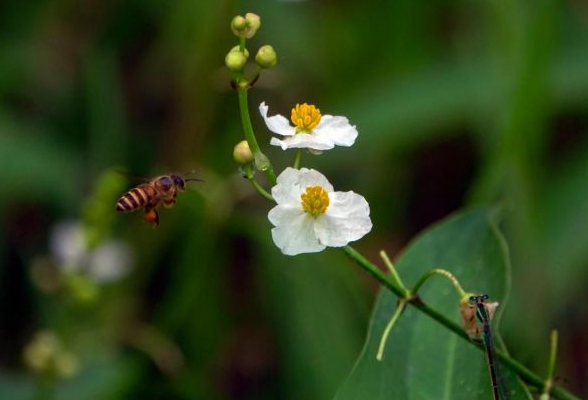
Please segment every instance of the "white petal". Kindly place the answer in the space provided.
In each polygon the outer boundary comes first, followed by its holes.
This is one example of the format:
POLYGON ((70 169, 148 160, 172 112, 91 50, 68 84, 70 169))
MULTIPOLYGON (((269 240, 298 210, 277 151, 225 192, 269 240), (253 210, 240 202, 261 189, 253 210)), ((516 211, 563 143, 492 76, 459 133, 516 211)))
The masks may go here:
POLYGON ((300 196, 302 192, 299 183, 299 177, 300 171, 294 168, 288 167, 277 177, 277 183, 271 190, 272 196, 277 204, 293 206, 297 204, 301 206, 301 201, 300 196))
POLYGON ((334 189, 325 176, 319 172, 313 169, 301 168, 299 171, 298 179, 301 191, 305 191, 307 186, 312 186, 319 185, 323 187, 329 193, 334 191, 334 189))
POLYGON ((305 191, 307 186, 321 185, 327 192, 332 192, 334 189, 325 176, 315 170, 305 168, 301 168, 300 170, 288 167, 278 176, 276 185, 272 189, 272 195, 277 204, 288 205, 302 209, 300 196, 305 191))
POLYGON ((325 135, 321 136, 313 133, 298 133, 293 136, 289 136, 283 139, 272 138, 270 142, 271 145, 280 146, 284 150, 291 148, 305 148, 322 151, 323 150, 328 150, 334 148, 334 144, 332 140, 325 135))
POLYGON ((326 246, 320 243, 314 233, 313 227, 315 220, 301 209, 290 207, 286 207, 278 205, 271 210, 268 215, 269 220, 276 226, 272 230, 272 238, 277 247, 286 255, 295 255, 303 253, 310 253, 322 251, 326 246))
POLYGON ((346 117, 342 116, 323 115, 319 124, 314 130, 315 134, 322 137, 327 138, 336 145, 343 146, 349 146, 353 145, 358 135, 356 127, 351 125, 346 117))
POLYGON ((295 135, 296 131, 295 127, 291 126, 288 120, 284 117, 279 114, 271 117, 267 117, 268 110, 268 106, 263 101, 259 107, 260 113, 264 120, 269 130, 277 134, 284 136, 290 136, 295 135))
POLYGON ((333 247, 340 247, 359 239, 369 232, 372 228, 372 223, 369 216, 370 210, 367 201, 361 196, 351 191, 347 192, 335 192, 329 194, 330 203, 326 213, 316 219, 315 226, 315 233, 321 243, 333 247))
POLYGON ((52 254, 59 268, 71 272, 80 270, 87 255, 88 249, 84 230, 82 224, 77 221, 65 221, 58 224, 52 228, 49 241, 49 246, 52 254))
POLYGON ((131 270, 131 254, 128 246, 118 241, 110 241, 101 245, 92 252, 89 261, 87 273, 95 282, 102 283, 115 281, 125 276, 131 270))

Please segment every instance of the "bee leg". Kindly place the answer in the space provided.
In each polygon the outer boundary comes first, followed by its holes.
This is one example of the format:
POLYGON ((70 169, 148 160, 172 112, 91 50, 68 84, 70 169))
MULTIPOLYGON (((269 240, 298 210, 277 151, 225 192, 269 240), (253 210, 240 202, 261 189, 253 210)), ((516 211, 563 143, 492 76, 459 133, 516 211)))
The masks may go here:
POLYGON ((151 207, 152 208, 146 207, 145 210, 145 220, 150 223, 152 223, 155 228, 159 225, 159 217, 157 212, 155 208, 151 207))
POLYGON ((176 200, 175 197, 173 198, 168 200, 164 200, 163 204, 165 208, 171 208, 176 204, 176 200))

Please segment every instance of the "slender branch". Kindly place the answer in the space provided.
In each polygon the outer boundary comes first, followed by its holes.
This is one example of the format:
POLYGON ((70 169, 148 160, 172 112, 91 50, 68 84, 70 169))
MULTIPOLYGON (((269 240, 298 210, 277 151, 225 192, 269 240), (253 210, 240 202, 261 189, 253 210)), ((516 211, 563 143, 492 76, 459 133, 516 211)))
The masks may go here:
MULTIPOLYGON (((345 246, 343 249, 345 253, 385 287, 399 297, 402 298, 404 294, 402 289, 400 288, 383 273, 379 268, 350 246, 345 246)), ((420 311, 427 315, 472 345, 484 351, 483 344, 470 340, 468 336, 460 325, 421 301, 411 301, 410 304, 420 311)), ((543 390, 544 380, 518 361, 510 357, 503 351, 496 349, 496 354, 504 364, 526 382, 540 391, 543 390)), ((560 386, 554 385, 551 390, 552 396, 561 400, 580 400, 580 399, 560 386)))
POLYGON ((265 173, 272 184, 276 184, 276 177, 271 164, 269 160, 261 151, 255 136, 251 122, 248 106, 248 96, 246 87, 238 87, 237 89, 242 125, 245 137, 255 158, 255 164, 257 168, 265 173))

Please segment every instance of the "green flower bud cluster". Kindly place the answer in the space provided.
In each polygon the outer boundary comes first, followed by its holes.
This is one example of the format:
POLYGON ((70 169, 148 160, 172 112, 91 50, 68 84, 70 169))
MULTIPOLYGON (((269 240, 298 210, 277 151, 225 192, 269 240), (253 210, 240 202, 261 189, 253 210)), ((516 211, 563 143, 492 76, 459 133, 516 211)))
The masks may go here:
POLYGON ((37 333, 31 341, 26 346, 23 353, 25 364, 33 371, 43 375, 54 376, 60 378, 68 378, 74 376, 79 369, 79 362, 77 356, 73 353, 64 349, 63 343, 59 339, 55 333, 51 331, 42 331, 37 333))
POLYGON ((245 40, 253 37, 257 32, 261 25, 261 18, 256 14, 252 13, 248 13, 244 16, 238 15, 233 18, 231 22, 231 28, 233 32, 240 39, 240 44, 232 48, 225 57, 225 64, 234 75, 234 82, 237 87, 247 88, 258 78, 260 70, 274 67, 277 63, 277 55, 273 47, 269 45, 265 45, 260 48, 256 54, 255 59, 258 69, 255 77, 250 80, 245 79, 244 74, 244 70, 249 57, 249 52, 245 46, 245 40))
POLYGON ((236 36, 242 38, 249 39, 253 37, 261 26, 261 22, 260 18, 257 14, 251 13, 247 13, 244 17, 239 15, 235 16, 231 22, 231 28, 236 36))

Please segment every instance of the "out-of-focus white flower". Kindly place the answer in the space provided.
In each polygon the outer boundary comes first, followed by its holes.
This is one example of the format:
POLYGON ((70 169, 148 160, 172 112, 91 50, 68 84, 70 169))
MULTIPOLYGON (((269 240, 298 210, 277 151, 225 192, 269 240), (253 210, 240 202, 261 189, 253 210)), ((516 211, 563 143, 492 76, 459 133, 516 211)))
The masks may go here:
POLYGON ((67 272, 73 272, 79 269, 84 262, 88 251, 88 247, 84 231, 82 224, 74 220, 68 220, 59 223, 53 227, 50 234, 49 241, 50 250, 55 261, 61 269, 67 272))
POLYGON ((132 255, 128 246, 123 242, 116 240, 110 240, 100 244, 95 249, 90 249, 87 243, 86 233, 83 224, 77 221, 65 221, 56 225, 50 234, 49 245, 52 256, 60 270, 69 275, 78 274, 86 276, 96 283, 105 283, 118 280, 125 276, 130 271, 132 262, 132 255))
POLYGON ((269 130, 284 137, 284 139, 272 138, 269 144, 279 146, 284 150, 291 148, 306 148, 318 152, 331 149, 337 146, 349 146, 353 145, 358 135, 356 127, 351 125, 346 117, 342 116, 321 115, 320 110, 313 105, 303 104, 298 104, 291 110, 291 118, 292 126, 286 118, 279 114, 268 118, 268 107, 263 101, 258 108, 269 130))
POLYGON ((327 247, 340 247, 359 239, 369 232, 373 226, 369 216, 370 210, 367 201, 361 196, 351 191, 347 192, 336 192, 323 174, 315 170, 303 168, 299 170, 287 167, 277 178, 277 185, 272 188, 272 195, 277 204, 268 214, 269 221, 275 226, 272 230, 272 235, 274 242, 285 255, 318 252, 327 247))
POLYGON ((87 267, 87 273, 95 282, 104 283, 118 280, 128 274, 131 266, 131 254, 127 245, 119 241, 111 240, 97 247, 90 255, 87 267))

